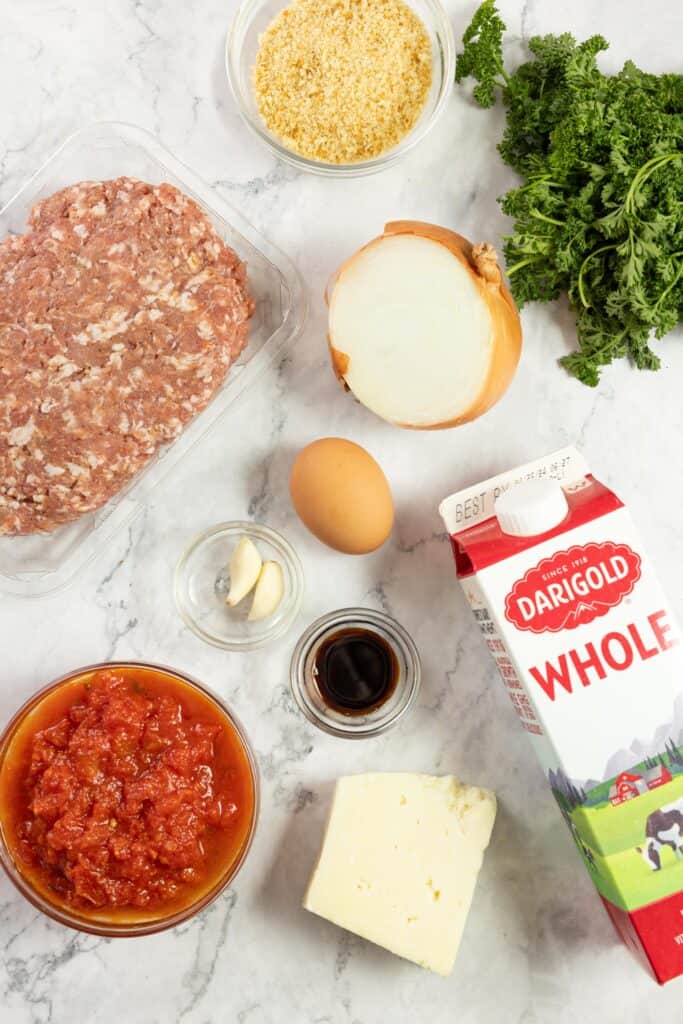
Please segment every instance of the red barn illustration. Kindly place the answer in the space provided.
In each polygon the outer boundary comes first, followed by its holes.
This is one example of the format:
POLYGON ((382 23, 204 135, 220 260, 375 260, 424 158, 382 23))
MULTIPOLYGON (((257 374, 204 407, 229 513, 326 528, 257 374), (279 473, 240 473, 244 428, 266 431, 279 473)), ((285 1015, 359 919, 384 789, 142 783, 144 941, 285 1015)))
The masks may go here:
POLYGON ((623 772, 616 779, 610 790, 609 798, 611 804, 615 806, 637 797, 648 790, 647 784, 641 775, 636 774, 629 772, 623 772))
POLYGON ((619 805, 642 794, 666 784, 672 781, 672 776, 667 767, 660 763, 648 770, 642 775, 631 772, 624 772, 619 775, 611 787, 609 795, 610 803, 614 806, 619 805))

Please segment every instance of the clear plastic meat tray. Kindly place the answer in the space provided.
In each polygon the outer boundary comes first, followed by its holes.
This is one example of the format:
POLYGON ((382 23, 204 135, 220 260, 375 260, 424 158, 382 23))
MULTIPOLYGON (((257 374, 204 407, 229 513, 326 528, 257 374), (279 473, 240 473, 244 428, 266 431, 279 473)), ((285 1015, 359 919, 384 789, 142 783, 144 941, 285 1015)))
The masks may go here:
POLYGON ((0 537, 0 592, 26 596, 41 596, 64 586, 103 548, 114 533, 124 528, 144 506, 148 495, 171 468, 192 450, 201 436, 216 423, 234 401, 301 331, 306 313, 306 299, 300 276, 291 262, 252 228, 225 200, 161 146, 152 135, 133 125, 107 122, 94 124, 72 135, 0 212, 0 238, 25 231, 30 208, 37 201, 66 186, 86 179, 103 180, 127 175, 155 184, 170 182, 197 201, 207 212, 218 232, 247 264, 251 293, 257 302, 248 344, 210 405, 187 426, 177 440, 158 452, 141 474, 102 508, 50 533, 19 537, 0 537))

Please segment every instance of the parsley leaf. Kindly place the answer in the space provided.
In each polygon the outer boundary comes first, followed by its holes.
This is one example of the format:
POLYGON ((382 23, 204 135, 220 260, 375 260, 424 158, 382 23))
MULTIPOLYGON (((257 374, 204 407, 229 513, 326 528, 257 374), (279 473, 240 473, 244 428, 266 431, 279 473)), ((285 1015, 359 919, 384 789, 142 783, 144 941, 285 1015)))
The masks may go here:
POLYGON ((491 106, 499 89, 508 115, 499 151, 503 159, 524 180, 500 199, 503 211, 514 220, 513 232, 504 239, 504 250, 513 295, 520 306, 531 301, 550 301, 565 293, 576 316, 579 350, 561 360, 568 371, 590 387, 598 384, 602 367, 626 356, 640 369, 657 369, 661 363, 650 346, 652 338, 662 338, 683 319, 683 75, 654 75, 641 71, 629 60, 618 74, 606 77, 597 66, 596 56, 609 45, 598 35, 578 44, 570 34, 535 37, 528 42, 532 58, 508 76, 503 67, 502 38, 504 27, 493 0, 484 0, 463 37, 464 49, 456 64, 456 80, 475 78, 474 97, 481 106, 491 106))
POLYGON ((484 0, 476 12, 463 37, 464 52, 457 57, 456 64, 455 79, 457 83, 470 76, 476 77, 478 84, 474 89, 474 96, 481 107, 490 107, 494 105, 496 87, 504 87, 508 80, 503 67, 502 39, 505 26, 496 9, 494 0, 484 0))

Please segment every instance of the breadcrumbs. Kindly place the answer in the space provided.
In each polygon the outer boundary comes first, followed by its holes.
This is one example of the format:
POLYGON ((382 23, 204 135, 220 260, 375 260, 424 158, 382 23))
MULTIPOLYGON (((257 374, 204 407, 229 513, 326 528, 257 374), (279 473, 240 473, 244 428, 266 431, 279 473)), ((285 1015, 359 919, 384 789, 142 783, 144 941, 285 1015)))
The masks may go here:
POLYGON ((260 39, 254 74, 254 84, 258 108, 267 128, 279 138, 286 147, 307 158, 334 163, 358 162, 375 157, 396 145, 414 126, 427 100, 432 85, 432 56, 430 39, 422 21, 403 0, 296 0, 277 15, 260 39))

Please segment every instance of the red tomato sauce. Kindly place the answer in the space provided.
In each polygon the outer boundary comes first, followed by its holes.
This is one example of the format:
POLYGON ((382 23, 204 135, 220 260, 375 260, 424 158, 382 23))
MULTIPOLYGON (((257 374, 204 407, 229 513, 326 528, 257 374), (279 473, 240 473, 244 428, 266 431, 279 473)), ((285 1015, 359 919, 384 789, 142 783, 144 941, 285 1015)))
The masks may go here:
POLYGON ((147 915, 169 914, 192 904, 220 880, 241 855, 251 829, 255 800, 253 776, 244 745, 234 726, 209 698, 177 678, 153 669, 132 666, 96 671, 69 680, 41 699, 14 731, 0 773, 0 816, 8 847, 19 871, 44 897, 81 914, 104 911, 124 918, 126 908, 147 915))

